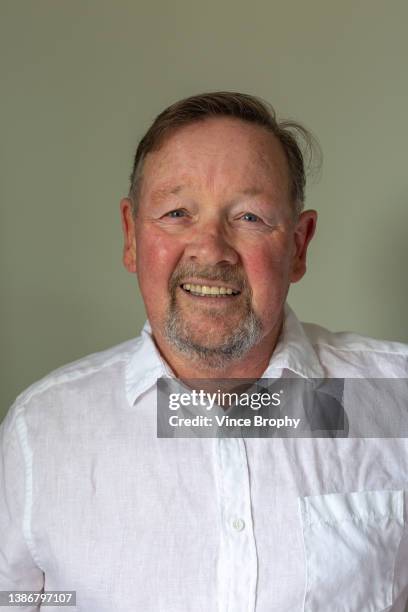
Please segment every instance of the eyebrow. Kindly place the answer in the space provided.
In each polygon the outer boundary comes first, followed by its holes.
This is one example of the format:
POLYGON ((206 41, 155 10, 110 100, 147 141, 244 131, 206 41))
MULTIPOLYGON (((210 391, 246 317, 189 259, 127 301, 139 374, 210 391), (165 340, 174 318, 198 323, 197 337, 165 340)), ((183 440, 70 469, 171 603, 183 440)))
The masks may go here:
MULTIPOLYGON (((189 186, 181 184, 176 186, 172 188, 166 187, 159 188, 152 193, 152 198, 155 202, 159 202, 163 199, 169 195, 176 195, 180 193, 184 189, 189 186)), ((245 189, 238 192, 235 197, 246 196, 255 196, 260 195, 264 193, 264 191, 255 186, 253 187, 249 187, 245 189)))
POLYGON ((160 202, 163 199, 169 195, 176 195, 182 191, 186 186, 187 185, 178 185, 172 188, 165 187, 159 188, 152 192, 152 197, 151 195, 152 200, 156 202, 160 202))
POLYGON ((246 195, 255 196, 264 193, 264 191, 256 187, 249 187, 237 193, 238 196, 242 195, 246 195))

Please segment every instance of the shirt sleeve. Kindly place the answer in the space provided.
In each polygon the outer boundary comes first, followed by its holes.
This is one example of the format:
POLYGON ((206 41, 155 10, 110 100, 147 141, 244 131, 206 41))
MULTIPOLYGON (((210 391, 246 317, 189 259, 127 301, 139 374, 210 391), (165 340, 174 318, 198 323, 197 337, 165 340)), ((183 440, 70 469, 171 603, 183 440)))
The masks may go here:
MULTIPOLYGON (((39 591, 43 589, 44 583, 44 575, 42 571, 34 561, 24 535, 24 525, 30 508, 26 508, 26 467, 16 424, 18 414, 16 406, 13 406, 0 426, 0 591, 20 590, 39 591)), ((30 611, 38 610, 40 607, 28 607, 23 610, 30 611)), ((15 607, 1 607, 2 610, 15 610, 15 607)))

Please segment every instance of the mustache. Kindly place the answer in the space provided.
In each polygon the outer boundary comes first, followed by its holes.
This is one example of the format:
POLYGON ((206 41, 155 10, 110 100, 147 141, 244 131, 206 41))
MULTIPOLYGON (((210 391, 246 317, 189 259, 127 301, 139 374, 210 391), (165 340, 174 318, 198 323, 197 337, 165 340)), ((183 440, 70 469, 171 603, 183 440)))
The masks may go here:
POLYGON ((192 264, 181 264, 173 273, 169 282, 169 288, 172 293, 173 291, 186 280, 192 277, 201 280, 206 280, 215 281, 234 284, 233 285, 242 292, 249 287, 246 277, 242 270, 239 266, 222 265, 214 266, 199 266, 192 264))

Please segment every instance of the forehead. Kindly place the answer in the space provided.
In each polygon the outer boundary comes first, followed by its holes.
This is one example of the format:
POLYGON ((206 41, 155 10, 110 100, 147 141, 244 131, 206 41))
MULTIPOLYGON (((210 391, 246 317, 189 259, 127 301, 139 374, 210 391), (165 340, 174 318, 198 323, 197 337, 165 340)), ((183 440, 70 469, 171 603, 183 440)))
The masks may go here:
POLYGON ((270 192, 287 198, 289 191, 289 176, 286 155, 280 142, 271 132, 261 126, 233 118, 211 118, 181 127, 167 137, 159 148, 146 156, 142 176, 142 195, 160 198, 168 192, 174 193, 180 191, 180 187, 198 190, 209 190, 227 192, 235 190, 242 192, 270 192))

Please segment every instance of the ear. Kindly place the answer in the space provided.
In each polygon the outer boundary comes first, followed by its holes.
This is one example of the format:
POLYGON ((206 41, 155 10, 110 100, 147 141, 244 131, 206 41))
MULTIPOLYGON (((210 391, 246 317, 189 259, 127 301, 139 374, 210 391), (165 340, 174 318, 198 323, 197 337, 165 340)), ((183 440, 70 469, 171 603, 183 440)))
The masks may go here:
POLYGON ((306 257, 309 244, 313 237, 316 229, 317 219, 317 212, 313 210, 308 210, 301 213, 295 227, 294 234, 294 242, 295 250, 292 267, 291 282, 298 282, 304 275, 306 271, 306 257))
POLYGON ((124 240, 123 255, 122 260, 125 267, 130 273, 136 273, 137 269, 136 264, 136 248, 135 229, 135 225, 131 200, 128 198, 123 198, 120 203, 121 218, 124 240))

